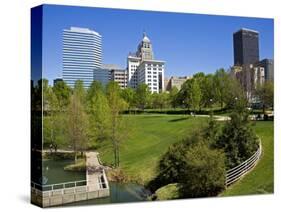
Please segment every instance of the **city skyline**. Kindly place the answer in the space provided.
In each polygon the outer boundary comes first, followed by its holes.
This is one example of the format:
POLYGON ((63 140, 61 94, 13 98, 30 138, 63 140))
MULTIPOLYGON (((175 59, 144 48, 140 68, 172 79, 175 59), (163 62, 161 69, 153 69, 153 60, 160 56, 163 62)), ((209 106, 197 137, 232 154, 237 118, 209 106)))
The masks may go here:
POLYGON ((43 16, 50 21, 43 24, 43 77, 47 78, 51 84, 56 77, 62 77, 62 30, 71 26, 87 28, 99 32, 103 37, 102 47, 103 51, 102 60, 102 64, 116 64, 126 69, 126 59, 129 53, 136 50, 136 44, 141 38, 144 30, 151 40, 157 58, 160 58, 166 61, 166 68, 165 72, 167 77, 174 76, 190 76, 197 72, 213 73, 216 69, 223 68, 227 69, 233 65, 233 46, 232 39, 233 33, 242 28, 249 28, 260 32, 260 59, 268 58, 273 59, 273 19, 253 18, 206 15, 200 15, 181 13, 177 13, 142 11, 138 11, 113 9, 93 8, 65 6, 55 6, 49 7, 46 5, 43 16))

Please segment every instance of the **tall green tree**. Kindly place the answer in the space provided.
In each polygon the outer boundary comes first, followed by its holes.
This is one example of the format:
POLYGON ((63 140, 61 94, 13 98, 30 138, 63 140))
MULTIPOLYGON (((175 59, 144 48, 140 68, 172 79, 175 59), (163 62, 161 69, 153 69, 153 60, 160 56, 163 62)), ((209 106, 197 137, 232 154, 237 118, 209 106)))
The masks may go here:
POLYGON ((122 98, 127 102, 128 106, 128 109, 130 113, 130 110, 134 107, 135 107, 136 102, 135 99, 135 95, 136 97, 135 91, 131 88, 126 88, 122 90, 121 93, 122 98))
POLYGON ((150 92, 148 87, 149 86, 143 83, 139 85, 138 86, 136 90, 136 103, 138 107, 139 108, 143 110, 144 110, 144 109, 148 103, 149 102, 150 92))
POLYGON ((202 94, 199 83, 196 79, 193 79, 190 87, 189 100, 190 107, 191 107, 193 111, 195 111, 199 110, 200 106, 201 98, 202 98, 202 94))
POLYGON ((93 147, 96 144, 100 146, 101 142, 105 142, 109 137, 110 130, 110 109, 107 98, 106 97, 104 93, 100 90, 93 94, 92 100, 90 102, 89 109, 90 117, 89 115, 90 125, 90 134, 92 142, 91 142, 93 147))
POLYGON ((229 81, 229 77, 230 77, 226 72, 225 70, 221 68, 216 71, 214 77, 214 83, 215 97, 214 99, 220 103, 221 108, 223 108, 225 99, 225 92, 226 92, 228 88, 227 87, 229 81))
POLYGON ((94 80, 91 84, 86 93, 86 99, 87 103, 91 105, 92 100, 94 96, 98 93, 102 92, 103 94, 104 90, 102 83, 99 81, 94 80))
POLYGON ((115 167, 119 167, 120 163, 120 145, 126 134, 123 128, 124 128, 124 123, 120 114, 121 112, 127 108, 127 104, 123 99, 121 96, 121 91, 119 86, 116 82, 112 81, 107 84, 106 91, 106 93, 109 105, 110 111, 110 139, 112 143, 114 152, 114 159, 115 167))
POLYGON ((61 111, 65 111, 66 110, 68 105, 70 101, 71 92, 71 88, 63 81, 58 81, 53 87, 53 91, 55 94, 58 101, 59 110, 61 111))
POLYGON ((44 114, 43 121, 44 145, 49 145, 51 152, 53 148, 57 149, 57 147, 61 142, 61 135, 60 137, 62 127, 59 114, 58 112, 59 108, 59 105, 58 100, 54 92, 52 87, 48 85, 48 80, 43 79, 42 84, 43 82, 43 108, 44 114))
POLYGON ((85 107, 82 101, 81 97, 81 93, 76 90, 70 99, 70 103, 68 107, 67 120, 66 125, 67 123, 68 129, 67 131, 69 143, 75 153, 75 163, 77 160, 77 156, 79 151, 83 151, 88 148, 89 142, 89 122, 88 117, 85 111, 85 107))
POLYGON ((77 80, 74 85, 74 89, 73 92, 76 98, 79 98, 81 104, 85 105, 86 103, 86 92, 83 81, 81 80, 77 80))
POLYGON ((168 101, 168 93, 164 92, 160 93, 154 93, 151 95, 152 105, 154 108, 158 108, 162 110, 163 108, 167 107, 169 102, 168 101))
POLYGON ((264 115, 265 113, 265 109, 271 107, 273 107, 274 103, 274 87, 273 82, 266 81, 266 82, 261 85, 258 86, 256 90, 256 95, 261 103, 262 105, 264 115))
POLYGON ((169 102, 171 106, 175 109, 177 107, 178 103, 178 95, 179 89, 178 91, 177 87, 173 86, 175 87, 172 87, 170 92, 169 95, 169 102))

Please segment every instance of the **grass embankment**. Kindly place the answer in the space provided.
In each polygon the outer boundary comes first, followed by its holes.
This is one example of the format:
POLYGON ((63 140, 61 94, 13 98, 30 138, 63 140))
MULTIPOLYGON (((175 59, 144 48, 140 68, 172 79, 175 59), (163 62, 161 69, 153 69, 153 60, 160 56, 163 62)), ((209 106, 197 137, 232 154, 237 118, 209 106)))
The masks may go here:
POLYGON ((274 168, 274 144, 273 139, 274 135, 273 131, 274 129, 272 121, 264 121, 262 122, 257 122, 254 128, 258 136, 261 138, 263 151, 262 156, 256 167, 252 171, 239 181, 231 186, 220 195, 222 196, 245 195, 256 194, 260 194, 273 193, 274 187, 274 176, 273 172, 274 168))
MULTIPOLYGON (((144 184, 153 179, 156 174, 156 170, 157 164, 162 155, 165 153, 170 145, 181 140, 198 127, 200 127, 207 122, 207 118, 185 116, 183 115, 126 115, 124 116, 130 124, 128 130, 131 130, 129 138, 125 140, 121 145, 120 152, 120 166, 124 173, 132 180, 144 184)), ((113 153, 109 146, 99 149, 102 163, 113 164, 113 153)))

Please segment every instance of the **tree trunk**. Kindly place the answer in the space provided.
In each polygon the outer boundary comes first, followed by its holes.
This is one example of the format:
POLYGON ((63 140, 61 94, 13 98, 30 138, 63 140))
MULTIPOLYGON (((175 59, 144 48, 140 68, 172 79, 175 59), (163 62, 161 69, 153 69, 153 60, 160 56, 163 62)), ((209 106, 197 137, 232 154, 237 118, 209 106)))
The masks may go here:
POLYGON ((75 150, 75 165, 77 162, 77 152, 75 150))

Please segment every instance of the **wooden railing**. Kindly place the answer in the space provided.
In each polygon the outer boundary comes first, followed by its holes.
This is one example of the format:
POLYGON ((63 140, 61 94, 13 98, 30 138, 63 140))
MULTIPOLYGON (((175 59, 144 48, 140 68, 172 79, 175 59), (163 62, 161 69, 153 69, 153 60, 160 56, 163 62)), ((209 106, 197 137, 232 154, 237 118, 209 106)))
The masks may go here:
POLYGON ((250 171, 257 163, 260 158, 262 152, 262 148, 261 141, 259 141, 259 147, 257 151, 249 158, 248 159, 237 166, 231 169, 226 172, 226 176, 225 185, 228 186, 240 179, 242 177, 250 171))

